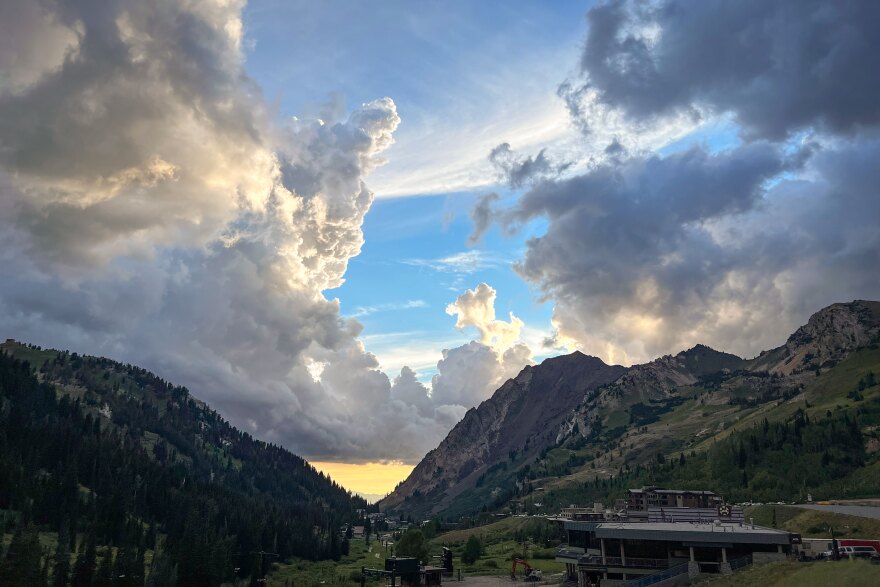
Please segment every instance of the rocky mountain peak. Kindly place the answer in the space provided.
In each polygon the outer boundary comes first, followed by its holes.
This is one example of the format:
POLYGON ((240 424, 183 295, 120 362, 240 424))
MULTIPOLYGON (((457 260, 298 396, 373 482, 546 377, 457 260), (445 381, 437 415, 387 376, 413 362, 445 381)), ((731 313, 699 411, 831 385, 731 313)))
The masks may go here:
POLYGON ((880 336, 880 302, 857 300, 852 302, 833 304, 813 314, 806 324, 797 329, 782 347, 761 355, 756 362, 755 368, 763 368, 772 373, 787 375, 805 371, 830 368, 854 350, 868 344, 880 336))
POLYGON ((623 367, 606 365, 601 359, 578 352, 570 354, 547 359, 538 365, 526 367, 514 378, 507 381, 488 399, 475 408, 470 409, 436 449, 428 453, 405 481, 380 503, 383 509, 393 508, 408 499, 430 496, 430 504, 423 512, 438 511, 463 492, 474 487, 480 475, 497 462, 506 460, 510 454, 534 454, 555 442, 558 427, 589 391, 616 380, 627 370, 623 367))

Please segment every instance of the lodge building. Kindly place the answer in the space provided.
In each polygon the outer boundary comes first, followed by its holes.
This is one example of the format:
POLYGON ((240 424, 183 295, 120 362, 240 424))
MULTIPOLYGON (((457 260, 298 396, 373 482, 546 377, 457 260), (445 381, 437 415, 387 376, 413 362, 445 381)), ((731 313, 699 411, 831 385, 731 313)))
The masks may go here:
POLYGON ((726 505, 722 497, 707 491, 684 491, 651 488, 629 491, 620 509, 601 512, 598 503, 591 514, 570 508, 564 513, 581 514, 567 518, 556 518, 562 524, 568 543, 556 550, 556 560, 565 563, 569 580, 577 580, 580 587, 636 584, 681 585, 708 574, 728 574, 745 565, 786 558, 800 537, 787 532, 746 523, 740 507, 726 505))

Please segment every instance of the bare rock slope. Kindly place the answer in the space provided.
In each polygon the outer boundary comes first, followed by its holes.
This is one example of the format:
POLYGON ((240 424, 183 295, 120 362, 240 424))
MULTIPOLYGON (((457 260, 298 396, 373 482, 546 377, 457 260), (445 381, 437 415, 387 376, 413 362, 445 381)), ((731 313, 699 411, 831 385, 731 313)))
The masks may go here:
POLYGON ((468 412, 436 449, 430 451, 405 481, 379 504, 384 509, 393 509, 409 497, 430 497, 432 511, 439 511, 454 498, 473 487, 481 474, 489 467, 499 461, 506 460, 512 451, 522 454, 536 453, 555 442, 556 432, 563 421, 582 401, 586 393, 600 386, 616 380, 627 370, 623 367, 606 365, 601 359, 576 352, 570 355, 551 358, 536 366, 528 366, 518 375, 501 386, 490 398, 468 412))

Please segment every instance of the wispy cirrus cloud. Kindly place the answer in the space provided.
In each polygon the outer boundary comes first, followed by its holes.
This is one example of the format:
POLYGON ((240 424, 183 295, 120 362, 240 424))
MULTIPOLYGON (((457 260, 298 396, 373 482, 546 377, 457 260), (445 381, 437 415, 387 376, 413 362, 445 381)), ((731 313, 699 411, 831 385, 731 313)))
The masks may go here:
POLYGON ((430 306, 425 300, 418 299, 401 302, 396 302, 362 306, 357 307, 353 313, 348 316, 357 319, 378 313, 392 311, 420 308, 426 308, 430 306))
POLYGON ((488 268, 501 266, 509 263, 498 257, 478 250, 470 250, 457 253, 444 257, 433 259, 414 258, 402 260, 402 263, 413 266, 427 268, 437 272, 446 273, 464 274, 469 275, 488 268))

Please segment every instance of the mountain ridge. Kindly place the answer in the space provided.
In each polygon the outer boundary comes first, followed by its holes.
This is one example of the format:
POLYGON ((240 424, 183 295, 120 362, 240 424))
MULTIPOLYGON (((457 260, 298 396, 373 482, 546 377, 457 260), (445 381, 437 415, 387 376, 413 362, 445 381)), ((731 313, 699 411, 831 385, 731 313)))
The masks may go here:
MULTIPOLYGON (((368 507, 363 499, 354 496, 293 453, 234 428, 204 402, 194 399, 186 388, 173 385, 140 367, 63 351, 49 350, 8 340, 0 345, 0 504, 5 520, 17 520, 19 530, 33 526, 71 538, 71 547, 95 544, 102 558, 113 557, 113 548, 121 572, 144 574, 143 560, 148 551, 166 572, 176 566, 179 585, 213 585, 236 578, 265 575, 268 562, 247 553, 263 551, 276 553, 282 560, 294 556, 311 559, 338 558, 342 549, 335 528, 354 519, 356 510, 368 507)), ((155 570, 158 584, 173 584, 171 576, 155 570)))
MULTIPOLYGON (((536 404, 531 411, 541 415, 544 405, 560 394, 583 393, 581 400, 562 418, 532 420, 533 428, 503 431, 505 420, 483 420, 493 414, 484 408, 478 426, 475 416, 467 417, 414 470, 412 474, 378 505, 384 510, 412 511, 425 515, 470 511, 476 508, 497 506, 518 495, 536 479, 562 477, 561 473, 590 462, 594 475, 615 473, 609 466, 636 464, 673 447, 656 426, 664 419, 679 413, 679 434, 688 436, 678 444, 696 447, 741 419, 801 396, 821 373, 829 371, 851 353, 880 338, 880 302, 858 300, 833 304, 816 312, 781 345, 749 360, 699 344, 675 355, 665 355, 647 363, 623 368, 612 381, 596 381, 590 386, 559 388, 567 383, 564 379, 529 396, 536 404), (463 439, 467 431, 479 446, 488 440, 482 431, 495 428, 495 437, 505 437, 508 454, 488 453, 461 477, 461 460, 447 457, 471 449, 463 439), (552 442, 516 446, 515 439, 548 437, 547 430, 552 430, 552 442), (562 462, 547 455, 560 446, 575 447, 562 462), (578 446, 595 445, 601 458, 586 454, 578 446)), ((526 368, 481 405, 505 404, 513 386, 537 375, 551 381, 560 356, 526 368)), ((570 369, 581 361, 592 363, 602 360, 577 352, 563 356, 570 369)))
POLYGON ((605 364, 601 359, 577 353, 546 359, 540 368, 528 365, 515 377, 507 381, 488 399, 475 408, 471 408, 437 448, 429 452, 403 483, 391 494, 380 502, 387 508, 396 505, 395 494, 399 495, 401 487, 413 486, 418 493, 449 492, 444 499, 448 501, 475 485, 487 462, 507 457, 510 450, 532 454, 539 451, 553 440, 553 430, 569 410, 580 401, 586 391, 614 379, 624 371, 624 367, 605 364), (551 382, 557 384, 563 378, 569 383, 549 402, 542 402, 538 410, 530 409, 530 401, 539 396, 539 389, 551 382), (533 424, 536 419, 553 424, 538 430, 533 424), (452 455, 441 463, 437 457, 445 454, 452 455))

